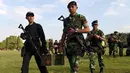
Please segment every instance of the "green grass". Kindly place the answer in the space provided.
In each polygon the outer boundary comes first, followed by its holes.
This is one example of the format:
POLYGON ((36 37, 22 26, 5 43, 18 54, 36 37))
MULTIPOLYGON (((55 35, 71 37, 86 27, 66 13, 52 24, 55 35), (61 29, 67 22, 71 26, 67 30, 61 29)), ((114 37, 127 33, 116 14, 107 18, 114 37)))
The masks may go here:
MULTIPOLYGON (((0 51, 0 73, 20 73, 22 61, 22 58, 20 56, 20 52, 12 51, 0 51)), ((105 73, 130 73, 130 57, 120 57, 114 58, 110 57, 107 55, 105 55, 104 58, 105 69, 105 73)), ((49 73, 69 73, 69 66, 67 58, 65 61, 65 65, 63 66, 48 66, 49 73)), ((82 58, 81 59, 82 63, 80 65, 79 73, 90 73, 89 66, 89 61, 87 56, 86 56, 82 58)), ((32 58, 30 64, 29 73, 40 73, 33 57, 32 58)), ((98 61, 97 63, 96 61, 96 72, 94 73, 99 73, 98 61)), ((108 51, 107 52, 108 54, 108 51)))

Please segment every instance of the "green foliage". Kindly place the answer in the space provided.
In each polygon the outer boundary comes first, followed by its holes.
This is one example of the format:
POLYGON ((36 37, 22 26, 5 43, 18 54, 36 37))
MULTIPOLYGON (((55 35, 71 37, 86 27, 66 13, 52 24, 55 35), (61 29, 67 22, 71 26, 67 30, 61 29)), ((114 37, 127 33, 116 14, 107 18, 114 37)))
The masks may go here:
POLYGON ((22 39, 21 41, 20 37, 15 36, 11 36, 9 37, 8 37, 0 43, 0 49, 4 49, 8 50, 6 49, 10 50, 14 50, 15 49, 20 50, 22 48, 23 44, 22 39))
POLYGON ((0 41, 0 47, 1 51, 5 46, 3 42, 2 44, 0 41))

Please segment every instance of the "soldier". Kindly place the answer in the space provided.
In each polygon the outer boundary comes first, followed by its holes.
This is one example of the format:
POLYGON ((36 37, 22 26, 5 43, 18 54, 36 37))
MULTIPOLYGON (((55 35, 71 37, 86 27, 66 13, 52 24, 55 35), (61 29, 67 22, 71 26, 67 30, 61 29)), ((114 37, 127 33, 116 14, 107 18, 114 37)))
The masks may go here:
POLYGON ((85 17, 85 16, 82 15, 77 13, 76 10, 77 12, 78 7, 76 2, 75 1, 71 1, 68 5, 69 6, 67 6, 70 13, 70 15, 64 20, 67 22, 64 22, 64 27, 61 41, 60 45, 59 52, 63 51, 63 46, 65 41, 66 45, 66 49, 65 47, 67 57, 69 61, 70 65, 70 73, 77 73, 78 71, 78 56, 81 56, 82 52, 82 50, 81 46, 78 41, 76 37, 78 37, 82 40, 80 41, 83 41, 83 34, 81 33, 86 33, 90 31, 89 27, 88 26, 87 21, 85 17), (83 27, 85 28, 82 28, 83 27))
POLYGON ((54 44, 55 54, 57 54, 57 49, 58 51, 59 44, 57 40, 55 40, 54 44))
POLYGON ((112 39, 113 34, 110 34, 110 37, 108 39, 109 51, 109 55, 111 56, 113 52, 113 46, 112 48, 113 44, 113 40, 112 42, 113 37, 112 39))
POLYGON ((104 66, 103 61, 103 57, 102 56, 104 52, 104 50, 101 43, 103 42, 101 41, 105 41, 104 34, 102 31, 103 30, 98 29, 98 21, 96 20, 92 22, 93 31, 92 29, 91 31, 88 35, 88 38, 90 42, 90 46, 92 47, 88 54, 90 61, 90 67, 91 73, 94 73, 95 69, 95 61, 96 53, 98 56, 98 60, 100 68, 100 73, 103 73, 104 66))
POLYGON ((118 52, 118 46, 119 40, 119 36, 117 31, 114 31, 114 33, 112 37, 113 39, 112 38, 113 43, 113 47, 112 45, 113 51, 113 57, 115 58, 118 52))
MULTIPOLYGON (((26 20, 27 19, 29 23, 26 27, 25 30, 29 33, 31 33, 29 34, 33 37, 31 38, 35 45, 36 45, 37 49, 33 46, 32 45, 29 39, 26 39, 25 44, 24 42, 25 52, 23 56, 23 61, 21 70, 23 70, 20 72, 24 73, 28 73, 28 68, 29 70, 28 66, 29 68, 29 63, 32 56, 33 55, 34 55, 36 62, 40 71, 40 73, 48 73, 46 66, 43 66, 41 62, 42 62, 41 55, 44 53, 45 54, 49 53, 48 52, 46 45, 46 42, 44 32, 41 25, 37 23, 34 22, 34 13, 30 12, 27 12, 26 16, 26 20), (41 49, 40 43, 40 39, 42 43, 42 47, 41 49)), ((22 39, 25 39, 25 37, 29 37, 25 34, 27 33, 22 33, 21 36, 22 39)))
POLYGON ((130 33, 127 38, 127 41, 128 47, 126 51, 126 56, 130 56, 130 33))
POLYGON ((53 54, 54 53, 53 48, 53 40, 51 39, 49 39, 49 51, 53 54))
POLYGON ((123 35, 119 34, 119 39, 118 43, 119 49, 119 55, 120 57, 123 56, 123 45, 122 36, 123 35))

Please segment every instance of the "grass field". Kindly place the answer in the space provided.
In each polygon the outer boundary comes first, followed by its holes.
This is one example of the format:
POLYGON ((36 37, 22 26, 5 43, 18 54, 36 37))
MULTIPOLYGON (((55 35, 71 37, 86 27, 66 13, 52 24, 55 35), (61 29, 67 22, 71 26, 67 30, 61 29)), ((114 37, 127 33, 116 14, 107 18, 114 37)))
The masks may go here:
MULTIPOLYGON (((20 73, 21 66, 22 62, 22 58, 20 56, 20 52, 12 51, 0 51, 0 73, 20 73)), ((104 57, 105 70, 104 73, 130 73, 130 57, 121 57, 113 58, 106 55, 104 57)), ((65 61, 65 65, 63 66, 50 66, 48 67, 49 73, 69 73, 69 65, 67 59, 65 61)), ((87 56, 86 56, 82 58, 81 59, 82 63, 80 65, 79 73, 90 73, 89 68, 89 61, 87 56)), ((40 73, 35 62, 34 58, 32 57, 30 64, 29 73, 40 73)), ((96 72, 94 73, 99 73, 98 61, 97 63, 96 61, 96 72)))

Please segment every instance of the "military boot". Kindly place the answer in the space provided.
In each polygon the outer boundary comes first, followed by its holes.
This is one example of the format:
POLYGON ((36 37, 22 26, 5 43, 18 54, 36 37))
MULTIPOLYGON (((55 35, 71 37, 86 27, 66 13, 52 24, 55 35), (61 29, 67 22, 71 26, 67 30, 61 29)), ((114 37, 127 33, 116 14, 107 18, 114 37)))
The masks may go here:
POLYGON ((105 69, 101 68, 100 67, 100 72, 98 73, 104 73, 103 70, 105 69))

